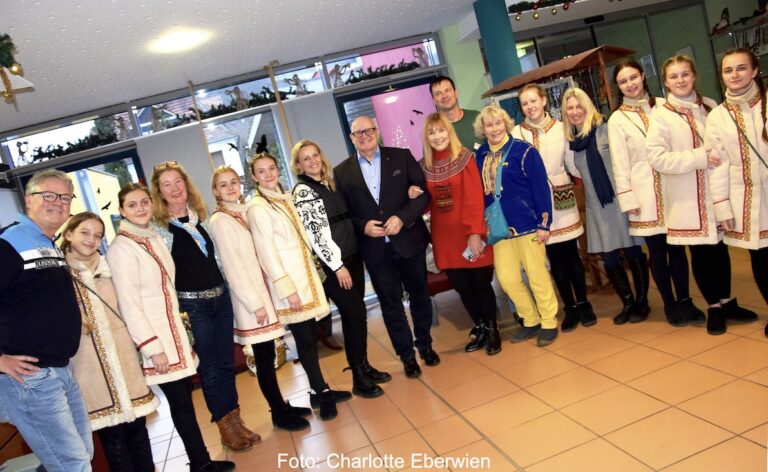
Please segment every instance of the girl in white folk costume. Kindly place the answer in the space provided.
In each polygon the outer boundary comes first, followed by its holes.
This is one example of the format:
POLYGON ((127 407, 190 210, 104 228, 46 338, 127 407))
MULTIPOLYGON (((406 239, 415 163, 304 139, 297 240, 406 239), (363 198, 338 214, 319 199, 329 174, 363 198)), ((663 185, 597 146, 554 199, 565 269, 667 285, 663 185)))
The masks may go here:
POLYGON ((234 342, 243 345, 251 345, 256 365, 256 376, 261 390, 271 409, 272 422, 275 427, 291 431, 305 429, 310 424, 302 417, 311 414, 311 409, 292 406, 283 399, 274 369, 275 347, 274 340, 285 334, 284 328, 278 319, 265 283, 246 218, 246 207, 241 191, 240 177, 231 167, 223 166, 215 170, 211 179, 211 186, 218 205, 209 220, 209 233, 217 248, 222 270, 227 281, 234 310, 234 342))
POLYGON ((569 148, 562 122, 553 119, 546 110, 547 106, 547 97, 542 88, 535 84, 527 84, 519 93, 520 104, 525 117, 524 123, 513 127, 512 136, 532 144, 540 154, 547 171, 547 178, 552 195, 553 213, 551 220, 550 236, 546 244, 546 252, 550 263, 552 275, 565 307, 565 315, 561 328, 564 333, 577 328, 579 321, 585 326, 595 325, 597 319, 587 297, 585 269, 578 251, 577 239, 584 231, 575 199, 572 181, 566 170, 578 176, 573 164, 573 153, 569 148))
MULTIPOLYGON (((726 101, 713 110, 708 117, 705 147, 712 150, 721 163, 708 171, 714 203, 715 217, 725 230, 725 243, 732 246, 747 249, 751 257, 753 276, 764 299, 768 303, 768 161, 768 130, 766 126, 766 92, 760 72, 757 57, 749 49, 736 49, 726 52, 721 61, 721 76, 726 88, 726 101)), ((764 331, 768 337, 768 324, 764 331)))
POLYGON ((104 235, 104 225, 98 214, 84 212, 71 217, 62 231, 63 239, 61 246, 72 272, 83 321, 79 351, 72 360, 73 371, 89 413, 92 428, 99 437, 111 470, 155 471, 145 417, 157 409, 159 401, 146 384, 136 353, 136 349, 118 310, 118 305, 109 267, 99 252, 99 247, 104 235))
POLYGON ((147 188, 135 183, 124 186, 118 194, 119 210, 122 217, 118 233, 107 251, 107 259, 116 288, 119 307, 129 331, 141 354, 144 376, 147 384, 159 386, 167 399, 173 423, 183 443, 190 462, 190 471, 221 472, 234 470, 234 463, 227 461, 212 461, 204 442, 197 421, 191 392, 192 388, 190 377, 195 374, 198 360, 192 349, 187 331, 178 309, 178 302, 174 286, 175 266, 163 239, 149 224, 152 217, 152 200, 147 188))
POLYGON ((647 295, 649 278, 647 261, 637 240, 629 234, 627 216, 620 211, 615 194, 610 162, 612 153, 609 147, 607 125, 587 94, 581 88, 571 87, 563 94, 562 105, 565 135, 574 154, 574 163, 583 180, 586 209, 588 252, 601 255, 607 275, 622 303, 622 309, 613 319, 614 324, 635 323, 645 321, 650 311, 647 295), (630 287, 627 273, 622 263, 622 254, 631 270, 635 287, 634 296, 630 287))
POLYGON ((292 200, 292 194, 284 192, 279 184, 280 172, 275 158, 267 153, 255 154, 250 161, 251 176, 256 184, 256 193, 247 210, 247 220, 261 266, 265 273, 273 305, 282 324, 291 330, 296 345, 298 356, 313 391, 310 395, 310 403, 315 408, 320 408, 321 419, 330 420, 338 415, 335 403, 351 399, 351 392, 331 390, 325 380, 320 369, 316 342, 317 324, 316 320, 329 315, 330 310, 318 271, 312 257, 312 250, 308 238, 292 200))
POLYGON ((705 122, 707 115, 716 104, 713 100, 700 96, 695 87, 696 74, 695 65, 689 57, 679 55, 666 60, 662 68, 662 76, 669 93, 666 103, 653 112, 646 140, 648 159, 652 168, 666 175, 667 183, 665 199, 668 243, 678 245, 687 245, 691 253, 692 271, 698 287, 708 304, 707 332, 713 335, 723 334, 726 330, 726 318, 743 320, 757 318, 755 314, 738 306, 735 299, 730 297, 731 279, 730 257, 727 248, 722 242, 723 234, 716 221, 712 196, 707 171, 709 154, 704 146, 705 122))
POLYGON ((648 88, 642 67, 636 60, 630 59, 620 63, 615 67, 613 77, 620 94, 619 105, 608 120, 608 131, 616 193, 621 211, 628 214, 630 235, 644 237, 650 256, 650 269, 663 301, 665 315, 669 323, 675 326, 684 326, 690 321, 704 321, 704 313, 694 305, 689 293, 689 268, 685 246, 667 244, 667 227, 664 198, 666 191, 666 176, 651 168, 646 154, 646 138, 652 110, 663 105, 665 99, 653 97, 648 88))

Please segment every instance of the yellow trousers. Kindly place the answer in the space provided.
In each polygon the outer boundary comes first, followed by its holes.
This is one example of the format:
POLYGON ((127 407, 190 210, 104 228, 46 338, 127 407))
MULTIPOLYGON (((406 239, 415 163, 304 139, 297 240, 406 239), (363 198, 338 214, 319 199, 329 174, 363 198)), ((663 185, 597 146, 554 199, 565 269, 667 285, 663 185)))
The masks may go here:
POLYGON ((540 324, 543 329, 557 328, 557 321, 556 317, 558 306, 554 288, 550 274, 547 268, 545 245, 537 242, 535 233, 525 235, 500 241, 493 246, 495 271, 500 284, 505 293, 511 298, 524 322, 524 326, 529 327, 540 324), (530 286, 536 301, 532 299, 529 291, 523 280, 520 269, 521 265, 526 272, 530 286))

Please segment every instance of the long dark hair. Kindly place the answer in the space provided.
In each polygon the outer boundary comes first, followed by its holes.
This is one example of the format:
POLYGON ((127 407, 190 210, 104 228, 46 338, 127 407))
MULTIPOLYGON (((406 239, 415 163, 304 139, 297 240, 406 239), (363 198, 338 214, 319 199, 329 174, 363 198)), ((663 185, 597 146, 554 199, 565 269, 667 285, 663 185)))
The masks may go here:
POLYGON ((614 110, 619 108, 623 103, 624 96, 618 86, 617 79, 619 72, 625 68, 632 68, 638 71, 643 77, 643 88, 649 98, 648 102, 651 107, 655 106, 656 102, 655 98, 650 91, 644 72, 642 65, 633 58, 631 58, 617 64, 614 69, 613 76, 613 81, 618 90, 619 100, 614 110))
POLYGON ((722 76, 723 62, 726 57, 735 54, 744 54, 748 56, 751 66, 759 72, 757 74, 753 80, 757 83, 761 101, 761 114, 763 126, 762 137, 764 142, 768 143, 768 127, 765 126, 766 120, 766 109, 767 105, 766 92, 766 88, 759 67, 759 62, 757 56, 749 48, 732 48, 724 53, 721 59, 719 67, 721 82, 722 80, 722 76))

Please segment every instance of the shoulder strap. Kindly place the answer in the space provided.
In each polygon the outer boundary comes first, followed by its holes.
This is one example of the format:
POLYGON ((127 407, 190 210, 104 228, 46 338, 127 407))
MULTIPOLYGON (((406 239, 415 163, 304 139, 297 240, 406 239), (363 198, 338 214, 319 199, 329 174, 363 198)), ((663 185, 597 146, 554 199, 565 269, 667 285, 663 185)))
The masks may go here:
MULTIPOLYGON (((735 125, 738 131, 741 136, 746 142, 764 166, 768 169, 768 165, 752 143, 739 125, 735 117, 733 116, 728 108, 726 108, 726 114, 731 118, 735 125)), ((734 110, 734 114, 737 112, 734 110)))
POLYGON ((504 153, 497 166, 496 177, 496 183, 495 187, 494 198, 497 199, 500 197, 501 185, 501 174, 503 166, 513 145, 515 144, 515 138, 510 135, 510 140, 509 145, 505 153, 504 153))

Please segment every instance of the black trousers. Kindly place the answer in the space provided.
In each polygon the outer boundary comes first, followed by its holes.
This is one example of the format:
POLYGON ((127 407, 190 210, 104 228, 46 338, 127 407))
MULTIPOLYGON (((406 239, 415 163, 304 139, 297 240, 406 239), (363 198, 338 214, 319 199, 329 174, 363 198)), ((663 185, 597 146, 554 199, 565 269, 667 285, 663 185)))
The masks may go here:
POLYGON ((192 388, 191 379, 188 377, 158 385, 166 397, 174 425, 183 443, 190 462, 190 469, 194 469, 211 461, 210 456, 203 439, 197 422, 191 392, 192 388))
POLYGON ((310 386, 315 393, 320 393, 328 388, 321 371, 319 363, 317 343, 316 335, 317 331, 317 324, 316 319, 312 318, 302 322, 289 324, 288 327, 293 335, 297 350, 298 357, 301 364, 307 375, 310 386))
POLYGON ((140 417, 131 422, 103 428, 96 432, 100 440, 111 472, 151 472, 155 471, 149 436, 146 427, 146 421, 144 417, 140 417))
POLYGON ((578 251, 577 240, 574 239, 552 244, 546 246, 546 251, 551 267, 551 271, 562 300, 566 307, 570 307, 574 306, 578 303, 583 303, 587 301, 587 295, 585 269, 582 262, 578 251))
POLYGON ((360 254, 353 254, 342 261, 349 272, 353 283, 352 289, 348 290, 340 286, 339 281, 335 273, 324 265, 327 277, 323 285, 327 297, 331 299, 338 309, 341 318, 346 357, 349 367, 359 366, 366 360, 367 350, 367 310, 364 300, 365 283, 363 262, 360 254))
POLYGON ((275 344, 273 340, 269 340, 251 345, 257 370, 256 375, 259 386, 272 411, 282 411, 285 403, 282 396, 276 376, 274 365, 275 359, 275 344))
POLYGON ((754 279, 762 296, 768 305, 768 247, 757 250, 749 250, 753 274, 754 279))
POLYGON ((366 262, 371 280, 380 302, 385 326, 396 353, 402 360, 414 357, 413 348, 424 349, 431 347, 432 343, 430 332, 432 321, 432 311, 430 298, 427 291, 425 249, 420 250, 417 254, 409 258, 402 258, 395 250, 389 242, 385 247, 385 254, 380 262, 373 264, 366 262), (409 295, 411 316, 414 328, 412 334, 405 312, 402 299, 404 287, 409 295))
POLYGON ((496 319, 496 299, 492 284, 494 267, 491 265, 486 267, 445 269, 446 274, 453 287, 459 295, 462 302, 473 321, 479 321, 488 323, 496 319))
POLYGON ((688 245, 691 255, 691 267, 697 286, 709 305, 717 304, 722 300, 730 298, 731 288, 731 264, 727 246, 722 242, 712 245, 688 245))
POLYGON ((689 271, 688 258, 684 246, 667 244, 666 233, 643 237, 649 249, 650 270, 665 305, 669 306, 676 300, 684 300, 690 297, 689 286, 689 271), (674 294, 672 289, 674 284, 674 294))

